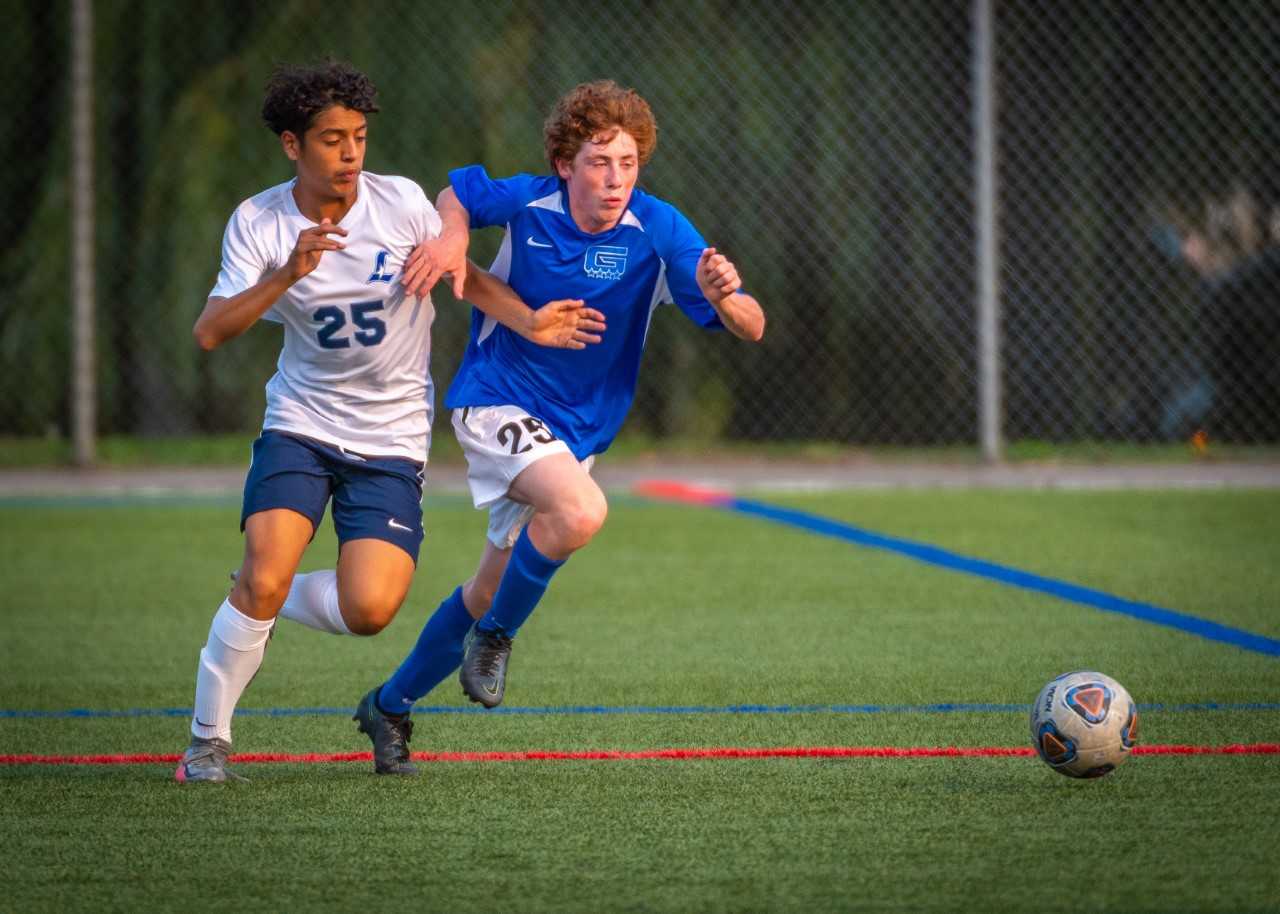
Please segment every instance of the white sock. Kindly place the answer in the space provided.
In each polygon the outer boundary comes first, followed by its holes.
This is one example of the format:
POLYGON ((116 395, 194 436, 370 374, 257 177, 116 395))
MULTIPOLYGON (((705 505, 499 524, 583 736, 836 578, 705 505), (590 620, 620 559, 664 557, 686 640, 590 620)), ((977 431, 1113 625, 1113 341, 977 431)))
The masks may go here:
POLYGON ((339 606, 337 578, 334 570, 325 570, 304 574, 295 574, 289 593, 280 613, 284 617, 320 631, 343 635, 351 634, 341 614, 339 606))
POLYGON ((215 737, 231 741, 231 719, 240 696, 260 667, 274 620, 260 621, 247 617, 235 608, 227 599, 214 616, 206 645, 201 651, 198 669, 192 730, 195 736, 207 739, 215 737))

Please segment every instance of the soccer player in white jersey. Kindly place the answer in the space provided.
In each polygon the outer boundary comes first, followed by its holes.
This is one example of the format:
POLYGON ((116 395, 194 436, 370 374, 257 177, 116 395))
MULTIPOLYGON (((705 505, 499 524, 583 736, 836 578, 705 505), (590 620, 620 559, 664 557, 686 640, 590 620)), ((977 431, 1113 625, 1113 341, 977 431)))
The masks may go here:
MULTIPOLYGON (((545 126, 545 150, 552 174, 492 179, 480 165, 456 169, 436 202, 443 220, 443 234, 419 247, 405 271, 408 289, 429 288, 441 274, 465 269, 470 228, 504 226, 506 235, 492 269, 531 305, 569 294, 602 312, 609 325, 602 344, 574 352, 536 348, 483 314, 474 311, 468 350, 446 397, 454 428, 467 458, 474 505, 489 510, 488 537, 475 575, 446 599, 428 621, 415 648, 388 681, 364 697, 382 715, 407 715, 415 702, 460 666, 464 693, 489 708, 501 703, 512 639, 542 597, 553 575, 570 555, 590 542, 606 518, 606 498, 588 473, 594 457, 607 449, 630 409, 649 323, 656 306, 671 301, 703 328, 723 328, 750 342, 762 339, 765 317, 756 299, 742 291, 737 267, 708 244, 677 208, 636 188, 639 171, 654 151, 657 129, 649 105, 634 91, 601 81, 580 85, 559 100, 545 126)), ((375 771, 399 771, 394 754, 374 739, 375 771)))
MULTIPOLYGON (((332 60, 315 67, 279 68, 268 83, 262 114, 296 168, 296 177, 242 202, 226 226, 220 275, 192 332, 206 351, 244 332, 261 317, 285 325, 277 372, 268 383, 264 430, 254 445, 241 516, 246 552, 229 596, 217 611, 199 661, 191 742, 174 775, 179 782, 219 782, 242 779, 226 768, 234 706, 258 669, 277 614, 334 634, 374 634, 390 622, 408 591, 423 537, 420 501, 434 404, 429 362, 433 308, 429 295, 409 293, 400 281, 401 268, 415 246, 438 235, 441 220, 419 186, 410 180, 363 172, 368 113, 377 111, 376 90, 364 74, 332 60), (340 546, 336 570, 293 574, 330 500, 340 546)), ((576 348, 599 340, 598 314, 566 300, 532 312, 505 284, 485 272, 458 270, 454 290, 535 344, 576 348)), ((395 730, 378 736, 384 742, 408 739, 402 722, 365 716, 360 726, 395 730)))

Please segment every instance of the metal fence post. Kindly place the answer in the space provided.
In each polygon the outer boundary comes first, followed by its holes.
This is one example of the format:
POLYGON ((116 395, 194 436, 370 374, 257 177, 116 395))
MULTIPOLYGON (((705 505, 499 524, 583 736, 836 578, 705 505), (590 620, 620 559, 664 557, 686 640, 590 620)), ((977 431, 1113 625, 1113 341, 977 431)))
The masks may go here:
POLYGON ((74 462, 81 467, 92 465, 95 459, 96 391, 94 348, 95 344, 94 259, 93 98, 92 47, 93 35, 92 0, 71 0, 72 45, 71 62, 72 128, 71 133, 71 328, 72 344, 71 385, 71 432, 74 462))
POLYGON ((978 381, 978 420, 982 457, 990 463, 1002 458, 999 314, 998 244, 996 218, 996 197, 997 193, 994 64, 994 25, 992 17, 992 0, 974 0, 973 21, 976 217, 978 381))

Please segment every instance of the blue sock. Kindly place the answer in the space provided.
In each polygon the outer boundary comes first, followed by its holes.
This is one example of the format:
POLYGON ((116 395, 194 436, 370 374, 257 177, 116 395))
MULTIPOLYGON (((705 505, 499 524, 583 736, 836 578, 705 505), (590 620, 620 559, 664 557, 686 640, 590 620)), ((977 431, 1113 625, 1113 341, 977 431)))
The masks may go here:
POLYGON ((473 622, 463 602, 461 586, 443 601, 426 623, 414 647, 397 670, 381 688, 376 698, 376 704, 384 713, 397 715, 408 713, 415 701, 423 697, 459 667, 463 656, 463 641, 473 622))
POLYGON ((500 582, 490 609, 476 626, 487 631, 500 631, 512 638, 528 618, 544 594, 554 573, 564 564, 564 560, 556 561, 548 558, 538 551, 531 540, 526 526, 516 542, 508 565, 500 582))

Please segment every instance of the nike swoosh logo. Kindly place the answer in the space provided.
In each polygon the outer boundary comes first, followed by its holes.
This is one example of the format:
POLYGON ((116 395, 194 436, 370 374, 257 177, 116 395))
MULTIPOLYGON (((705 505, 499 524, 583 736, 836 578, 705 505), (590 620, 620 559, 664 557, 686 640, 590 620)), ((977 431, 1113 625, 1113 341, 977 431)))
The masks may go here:
POLYGON ((388 527, 408 532, 414 532, 412 528, 399 523, 393 518, 388 518, 388 527))
POLYGON ((496 687, 492 688, 486 684, 481 686, 483 690, 490 695, 495 696, 499 693, 496 687))
POLYGON ((534 239, 532 235, 530 235, 527 240, 527 244, 532 247, 541 248, 552 248, 553 244, 539 242, 534 239))

